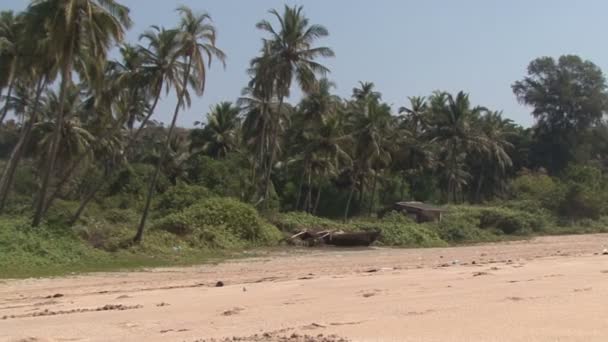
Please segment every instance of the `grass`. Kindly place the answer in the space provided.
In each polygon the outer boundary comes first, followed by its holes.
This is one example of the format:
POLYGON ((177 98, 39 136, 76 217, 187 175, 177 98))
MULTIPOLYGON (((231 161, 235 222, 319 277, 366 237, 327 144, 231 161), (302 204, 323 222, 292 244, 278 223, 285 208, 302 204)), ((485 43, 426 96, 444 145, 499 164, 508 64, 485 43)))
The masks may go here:
MULTIPOLYGON (((234 200, 217 198, 201 201, 185 209, 151 221, 141 245, 125 247, 134 233, 138 215, 130 209, 109 208, 93 210, 71 229, 61 223, 64 210, 60 207, 44 226, 34 229, 28 225, 29 219, 20 216, 0 218, 0 278, 48 277, 82 273, 133 270, 151 267, 182 266, 219 262, 226 259, 252 256, 252 252, 277 246, 280 238, 305 229, 354 231, 379 230, 383 233, 377 245, 383 246, 412 248, 469 245, 486 242, 509 241, 543 235, 575 234, 608 232, 608 216, 595 220, 581 220, 565 223, 543 211, 516 203, 488 206, 451 206, 441 223, 418 224, 397 213, 391 213, 382 219, 370 218, 355 218, 346 224, 301 213, 286 213, 273 215, 268 222, 251 207, 234 200)), ((63 203, 68 208, 72 203, 63 203)))

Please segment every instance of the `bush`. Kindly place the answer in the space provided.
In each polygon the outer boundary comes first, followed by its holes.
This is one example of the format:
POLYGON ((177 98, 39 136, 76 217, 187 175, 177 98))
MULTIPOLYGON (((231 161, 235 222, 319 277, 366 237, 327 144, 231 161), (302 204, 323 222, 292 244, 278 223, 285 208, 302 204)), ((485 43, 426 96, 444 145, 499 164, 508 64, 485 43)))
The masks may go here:
POLYGON ((506 208, 491 207, 491 208, 483 209, 481 213, 479 227, 483 229, 493 228, 499 229, 502 233, 510 235, 526 235, 535 232, 539 232, 544 230, 546 226, 546 222, 543 216, 537 216, 524 212, 506 208))
POLYGON ((445 246, 448 244, 440 238, 438 234, 426 225, 416 223, 404 215, 392 211, 381 220, 359 221, 353 222, 353 226, 360 230, 368 231, 377 230, 381 230, 381 235, 379 239, 380 244, 388 246, 411 247, 436 247, 445 246))
POLYGON ((556 205, 564 196, 562 189, 559 183, 549 176, 543 173, 532 173, 521 175, 513 180, 510 187, 513 198, 519 200, 526 200, 539 203, 543 207, 552 210, 556 210, 556 205))
POLYGON ((574 220, 589 219, 598 219, 604 211, 605 205, 604 194, 585 187, 578 184, 571 184, 568 188, 564 199, 560 201, 558 205, 559 215, 565 218, 574 220))
POLYGON ((55 229, 45 225, 35 228, 31 228, 25 219, 0 219, 0 269, 10 274, 18 273, 35 268, 39 269, 79 263, 83 258, 96 258, 101 255, 89 248, 69 229, 55 229))
MULTIPOLYGON (((112 183, 109 185, 108 190, 110 196, 121 194, 130 194, 142 197, 148 192, 148 185, 155 171, 155 166, 148 164, 130 164, 128 167, 120 171, 112 183)), ((156 187, 156 192, 163 193, 170 186, 170 182, 161 171, 157 180, 156 187)))
POLYGON ((88 243, 92 247, 111 252, 115 252, 122 248, 126 247, 133 237, 134 235, 134 228, 129 229, 126 227, 92 219, 85 225, 79 225, 74 227, 73 229, 80 238, 88 243))
POLYGON ((442 216, 442 222, 428 223, 443 240, 452 243, 463 243, 480 242, 495 241, 499 239, 496 232, 480 229, 479 226, 481 216, 481 212, 480 208, 467 206, 453 206, 448 208, 448 212, 442 216))
POLYGON ((267 223, 260 217, 255 209, 251 206, 230 198, 210 198, 202 201, 180 212, 168 215, 155 224, 156 229, 164 230, 190 239, 193 243, 212 248, 234 248, 258 245, 274 245, 283 237, 277 228, 267 223))
POLYGON ((172 212, 175 212, 183 210, 199 201, 213 196, 209 190, 202 186, 192 185, 188 185, 180 182, 175 186, 169 188, 165 193, 161 195, 157 205, 157 208, 161 217, 172 212))
POLYGON ((113 209, 106 209, 103 213, 103 218, 108 222, 114 224, 123 224, 136 223, 141 215, 130 209, 111 208, 113 209))
POLYGON ((291 212, 287 213, 281 213, 273 215, 270 221, 282 231, 290 233, 294 233, 305 230, 317 231, 322 230, 353 230, 353 228, 338 222, 331 220, 314 216, 304 212, 291 212))

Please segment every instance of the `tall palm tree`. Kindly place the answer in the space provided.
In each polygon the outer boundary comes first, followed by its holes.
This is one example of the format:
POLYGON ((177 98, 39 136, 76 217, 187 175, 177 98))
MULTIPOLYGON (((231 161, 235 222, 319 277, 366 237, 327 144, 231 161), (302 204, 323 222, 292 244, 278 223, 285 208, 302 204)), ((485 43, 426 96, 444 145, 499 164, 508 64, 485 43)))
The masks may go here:
MULTIPOLYGON (((239 116, 240 112, 238 107, 234 107, 231 102, 221 102, 213 107, 210 113, 207 113, 206 122, 201 129, 195 129, 190 132, 190 151, 198 150, 214 158, 223 158, 229 153, 237 149, 239 143, 241 122, 239 116)), ((195 122, 196 126, 201 122, 195 122)))
MULTIPOLYGON (((279 24, 278 30, 269 21, 263 20, 257 24, 257 28, 269 34, 269 38, 264 40, 264 45, 269 51, 268 57, 271 67, 270 69, 274 78, 274 90, 278 99, 278 112, 282 111, 284 99, 289 96, 292 83, 294 76, 302 90, 309 92, 317 86, 317 75, 323 76, 328 73, 329 69, 315 61, 318 57, 333 57, 334 53, 329 47, 314 47, 313 45, 317 39, 329 36, 328 30, 323 26, 309 23, 309 19, 305 16, 301 6, 288 7, 286 4, 282 15, 277 11, 273 9, 268 12, 275 17, 279 24)), ((264 182, 264 195, 267 200, 269 194, 270 178, 276 152, 275 148, 277 136, 275 127, 271 127, 270 132, 272 139, 269 152, 269 159, 264 182)))
MULTIPOLYGON (((145 46, 139 45, 136 50, 143 55, 141 62, 141 69, 137 72, 141 74, 128 73, 127 77, 119 76, 120 83, 127 87, 141 86, 143 81, 148 83, 144 90, 146 99, 145 109, 146 114, 141 121, 140 125, 130 137, 124 149, 126 155, 137 142, 152 117, 164 89, 167 95, 171 89, 176 88, 178 94, 181 93, 181 82, 179 78, 184 67, 183 62, 179 61, 181 54, 180 32, 176 29, 166 29, 162 27, 153 26, 140 36, 140 40, 146 42, 145 46), (149 105, 150 97, 152 101, 149 105)), ((109 181, 119 172, 114 172, 99 183, 85 195, 71 221, 75 223, 88 204, 103 187, 109 181)), ((127 100, 126 107, 131 107, 131 100, 127 100)), ((186 98, 189 94, 184 90, 186 98)))
POLYGON ((0 63, 6 66, 0 70, 5 75, 0 75, 0 88, 1 90, 5 83, 8 89, 4 106, 0 112, 0 125, 5 120, 9 110, 9 102, 16 83, 18 67, 18 63, 22 60, 24 52, 23 49, 23 41, 25 37, 21 34, 24 28, 23 15, 15 15, 13 11, 2 11, 0 14, 0 63))
POLYGON ((180 109, 184 104, 188 84, 192 85, 197 95, 202 96, 205 90, 207 69, 211 64, 214 57, 218 59, 220 62, 225 63, 225 53, 216 47, 216 30, 212 23, 209 15, 205 13, 201 14, 196 14, 188 7, 182 6, 177 9, 181 16, 181 20, 179 26, 181 47, 180 52, 184 59, 185 68, 181 77, 182 82, 178 90, 178 99, 170 127, 168 132, 166 145, 157 165, 148 190, 148 194, 146 200, 140 223, 133 241, 137 243, 141 242, 151 202, 162 163, 170 151, 170 144, 180 109))
POLYGON ((430 138, 440 145, 439 159, 442 166, 440 176, 444 194, 444 200, 449 201, 451 196, 454 201, 458 200, 457 196, 468 183, 470 174, 466 167, 465 160, 468 154, 485 148, 485 141, 475 122, 486 109, 482 107, 471 107, 469 96, 461 91, 455 97, 448 93, 435 93, 430 100, 432 113, 430 133, 430 138))
POLYGON ((348 110, 348 125, 355 142, 350 151, 354 163, 351 178, 351 188, 345 209, 344 220, 348 219, 353 194, 358 184, 360 203, 364 198, 366 178, 373 174, 370 204, 372 209, 376 189, 374 188, 380 171, 391 159, 390 149, 393 142, 392 129, 393 119, 390 112, 390 106, 380 102, 381 95, 373 90, 373 83, 361 83, 361 89, 353 88, 353 99, 348 110))
MULTIPOLYGON (((31 13, 27 12, 23 15, 19 16, 22 23, 22 30, 19 35, 27 38, 19 42, 20 55, 18 65, 20 69, 19 75, 15 79, 17 83, 15 87, 17 91, 15 96, 6 97, 8 101, 12 101, 12 108, 17 115, 21 115, 25 121, 20 133, 19 139, 12 150, 9 160, 0 177, 0 213, 3 210, 18 166, 29 144, 34 126, 38 121, 40 110, 43 106, 44 92, 48 85, 55 79, 57 70, 55 61, 49 57, 48 46, 44 41, 45 32, 40 30, 38 21, 33 18, 31 13)), ((5 72, 7 77, 3 78, 4 72, 0 70, 0 89, 3 85, 3 80, 8 81, 9 72, 5 72)), ((0 60, 0 69, 11 64, 4 64, 0 60)))
POLYGON ((480 203, 482 195, 482 189, 487 188, 486 192, 493 196, 497 193, 506 189, 507 171, 514 165, 508 151, 512 149, 513 145, 510 140, 514 136, 515 126, 510 119, 503 119, 501 112, 487 111, 478 119, 478 124, 483 135, 483 149, 471 154, 471 157, 469 162, 472 166, 472 172, 477 182, 472 199, 476 202, 480 203))
POLYGON ((112 0, 34 0, 28 9, 47 32, 46 40, 51 54, 55 59, 61 74, 59 101, 59 106, 52 140, 49 146, 46 164, 41 186, 36 203, 32 226, 38 226, 42 219, 49 185, 59 150, 64 119, 64 107, 68 88, 72 81, 72 73, 74 69, 79 70, 83 79, 91 79, 91 72, 98 72, 103 68, 108 51, 114 42, 119 42, 123 39, 125 30, 131 25, 128 9, 112 0))

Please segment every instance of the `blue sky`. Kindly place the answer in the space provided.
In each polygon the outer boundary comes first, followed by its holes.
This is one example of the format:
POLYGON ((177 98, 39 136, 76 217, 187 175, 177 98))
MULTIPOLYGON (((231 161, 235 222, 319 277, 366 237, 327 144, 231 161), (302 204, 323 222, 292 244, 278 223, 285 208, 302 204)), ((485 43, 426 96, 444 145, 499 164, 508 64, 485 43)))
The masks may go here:
MULTIPOLYGON (((427 95, 434 90, 463 91, 470 93, 473 103, 504 112, 505 116, 525 126, 533 124, 530 109, 518 104, 509 86, 525 75, 527 64, 536 57, 576 53, 608 70, 607 20, 608 2, 601 0, 572 1, 568 0, 463 0, 459 1, 443 0, 302 0, 298 1, 260 0, 184 0, 180 2, 155 0, 124 0, 120 2, 130 7, 135 24, 127 36, 134 43, 141 32, 151 25, 171 26, 178 22, 174 7, 181 4, 210 13, 219 31, 218 46, 229 55, 225 71, 219 63, 212 66, 205 96, 194 101, 190 109, 180 114, 179 125, 191 127, 194 121, 202 120, 210 105, 224 100, 235 101, 248 79, 245 71, 251 58, 258 54, 262 33, 255 29, 255 23, 268 16, 267 9, 296 4, 302 5, 311 22, 326 25, 331 35, 318 43, 334 48, 337 57, 323 61, 332 71, 329 77, 339 85, 336 91, 340 96, 348 96, 360 80, 374 82, 386 101, 396 109, 407 103, 407 96, 427 95)), ((157 119, 168 122, 175 102, 172 95, 160 104, 155 115, 157 119)), ((0 9, 24 9, 30 1, 24 0, 3 0, 0 9)), ((297 91, 289 101, 298 101, 297 91)))

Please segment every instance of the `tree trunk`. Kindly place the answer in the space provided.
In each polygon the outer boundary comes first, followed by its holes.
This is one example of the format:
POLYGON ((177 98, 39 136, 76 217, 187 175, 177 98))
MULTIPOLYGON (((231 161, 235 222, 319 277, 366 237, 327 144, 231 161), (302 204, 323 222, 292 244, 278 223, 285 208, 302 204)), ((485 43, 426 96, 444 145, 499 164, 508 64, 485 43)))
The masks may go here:
POLYGON ((311 171, 309 168, 308 172, 308 176, 307 187, 308 187, 307 191, 307 195, 305 203, 305 210, 307 213, 311 213, 312 209, 312 190, 311 171))
POLYGON ((137 232, 132 241, 137 244, 142 241, 145 225, 149 212, 151 201, 154 194, 159 173, 163 162, 169 153, 172 135, 175 127, 179 112, 180 107, 181 107, 188 83, 192 61, 192 56, 189 56, 188 63, 185 72, 181 92, 178 99, 171 124, 169 130, 165 147, 160 159, 158 160, 154 174, 149 186, 148 193, 141 219, 137 232))
POLYGON ((348 220, 348 217, 351 203, 355 188, 355 185, 353 184, 350 191, 349 196, 347 200, 344 217, 344 222, 345 224, 348 220))
POLYGON ((51 145, 49 149, 48 159, 46 165, 46 169, 43 176, 42 185, 37 198, 35 207, 35 211, 32 223, 33 228, 39 226, 43 218, 46 198, 50 183, 51 177, 54 171, 58 151, 61 140, 61 132, 63 125, 65 104, 67 89, 72 80, 71 79, 71 71, 72 67, 71 60, 71 56, 68 56, 67 60, 70 61, 64 68, 62 72, 62 77, 59 104, 59 111, 51 145))
MULTIPOLYGON (((82 161, 84 161, 87 155, 91 152, 94 147, 94 144, 89 144, 85 150, 77 156, 76 160, 72 164, 70 168, 64 173, 64 175, 57 184, 53 193, 49 197, 44 206, 43 216, 51 206, 53 202, 59 195, 64 185, 71 179, 73 174, 82 161)), ((152 106, 150 110, 140 126, 131 137, 127 145, 124 150, 128 151, 130 147, 134 144, 145 126, 153 114, 160 97, 161 92, 159 88, 152 106)), ((101 136, 98 140, 102 140, 108 137, 118 129, 122 123, 119 119, 114 125, 101 136)), ((104 185, 112 177, 107 177, 100 181, 101 185, 104 185)), ((76 212, 82 212, 83 208, 79 208, 76 212)), ((93 188, 96 189, 101 189, 100 185, 93 188)), ((85 197, 85 206, 88 204, 85 197)))
POLYGON ((15 82, 15 78, 16 58, 11 64, 11 70, 9 78, 9 84, 6 97, 5 105, 3 109, 2 114, 0 114, 0 125, 1 125, 7 115, 9 107, 9 102, 11 97, 15 82))
POLYGON ((306 174, 306 166, 305 168, 300 179, 297 196, 295 207, 295 211, 298 211, 301 197, 302 193, 303 185, 306 174))
POLYGON ((36 93, 34 105, 31 112, 29 121, 24 126, 19 139, 15 147, 14 147, 7 165, 4 170, 1 178, 0 179, 0 213, 3 211, 9 194, 15 172, 19 164, 31 135, 31 132, 37 120, 39 103, 40 98, 46 84, 43 77, 38 82, 36 89, 36 93))
POLYGON ((482 171, 480 174, 477 186, 475 197, 475 201, 476 203, 480 203, 481 201, 481 192, 484 180, 483 172, 483 168, 482 171))
POLYGON ((373 212, 375 196, 376 192, 377 180, 377 171, 374 172, 374 177, 372 187, 371 197, 370 201, 369 210, 369 216, 371 217, 373 212))
POLYGON ((276 125, 271 129, 272 135, 272 140, 270 146, 269 162, 268 163, 265 177, 264 188, 264 201, 266 202, 267 208, 269 204, 268 199, 269 199, 270 181, 275 156, 278 131, 277 127, 280 125, 280 117, 284 99, 282 95, 279 99, 278 110, 278 119, 276 125))
POLYGON ((322 186, 319 184, 316 197, 314 206, 312 214, 315 215, 317 215, 318 206, 320 201, 322 189, 322 186))

